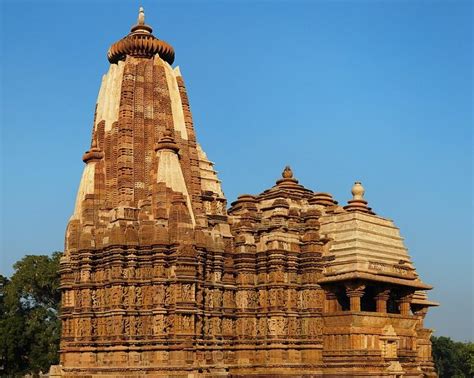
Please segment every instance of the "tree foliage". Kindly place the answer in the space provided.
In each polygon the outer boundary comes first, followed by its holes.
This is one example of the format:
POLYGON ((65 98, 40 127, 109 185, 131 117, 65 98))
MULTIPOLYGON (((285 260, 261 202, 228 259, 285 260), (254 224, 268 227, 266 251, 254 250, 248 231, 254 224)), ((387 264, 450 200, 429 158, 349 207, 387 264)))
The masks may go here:
POLYGON ((448 337, 431 337, 432 344, 433 358, 440 378, 453 378, 474 377, 474 343, 470 342, 463 343, 461 342, 455 342, 448 337))
POLYGON ((11 376, 28 373, 46 372, 51 364, 58 363, 60 324, 58 315, 60 302, 59 279, 59 260, 61 256, 61 252, 56 252, 49 256, 26 256, 14 265, 15 272, 10 280, 0 275, 0 366, 3 366, 3 374, 11 376))

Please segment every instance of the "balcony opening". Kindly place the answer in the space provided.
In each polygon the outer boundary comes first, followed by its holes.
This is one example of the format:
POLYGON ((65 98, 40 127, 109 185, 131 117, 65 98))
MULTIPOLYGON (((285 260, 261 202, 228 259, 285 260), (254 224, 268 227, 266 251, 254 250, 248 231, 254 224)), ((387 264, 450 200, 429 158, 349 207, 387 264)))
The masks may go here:
POLYGON ((336 294, 337 298, 337 300, 342 311, 349 311, 350 309, 350 301, 345 292, 346 291, 341 291, 336 294))
POLYGON ((365 290, 364 294, 361 299, 361 311, 374 312, 376 311, 376 305, 375 294, 376 296, 375 288, 371 286, 367 286, 365 290))
POLYGON ((394 294, 393 292, 392 292, 387 302, 387 313, 396 314, 400 314, 400 311, 397 299, 398 299, 394 294))

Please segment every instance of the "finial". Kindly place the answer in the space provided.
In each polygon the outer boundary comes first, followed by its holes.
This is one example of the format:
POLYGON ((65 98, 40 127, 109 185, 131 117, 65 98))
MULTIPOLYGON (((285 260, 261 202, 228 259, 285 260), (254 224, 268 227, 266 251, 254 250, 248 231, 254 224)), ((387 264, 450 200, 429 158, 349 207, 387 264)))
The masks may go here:
POLYGON ((179 148, 174 139, 172 130, 166 128, 163 132, 162 136, 159 140, 155 145, 155 151, 164 150, 170 150, 176 152, 174 153, 178 153, 179 149, 179 148))
POLYGON ((137 23, 139 25, 145 25, 145 16, 144 9, 141 5, 139 8, 139 11, 137 23))
POLYGON ((288 166, 286 166, 283 171, 282 173, 282 177, 286 179, 293 178, 293 173, 290 167, 288 166))
POLYGON ((134 33, 142 34, 146 33, 147 34, 151 34, 153 30, 150 26, 145 24, 145 17, 144 8, 140 6, 139 10, 137 22, 131 29, 131 34, 133 37, 134 33))
POLYGON ((144 7, 139 7, 138 18, 135 24, 131 28, 129 34, 115 43, 111 45, 107 54, 110 63, 115 64, 126 59, 127 56, 131 56, 141 58, 153 58, 158 54, 161 59, 171 65, 174 61, 174 51, 171 45, 162 40, 157 38, 152 34, 153 28, 145 23, 145 16, 144 7))
POLYGON ((288 186, 288 185, 292 187, 299 182, 295 179, 293 173, 292 168, 291 170, 290 166, 286 166, 283 171, 281 175, 282 175, 282 178, 276 181, 276 184, 279 185, 288 186))
POLYGON ((362 182, 356 181, 353 186, 351 190, 352 196, 353 194, 353 200, 363 200, 364 198, 365 190, 361 183, 362 182))
POLYGON ((348 211, 357 211, 366 213, 371 214, 376 214, 372 210, 368 205, 368 202, 364 198, 365 190, 361 183, 361 182, 356 181, 352 187, 351 191, 353 198, 348 201, 348 205, 344 206, 344 209, 348 211))
POLYGON ((172 138, 173 135, 171 130, 167 128, 166 128, 163 133, 163 137, 168 138, 172 138))
POLYGON ((92 161, 98 161, 103 158, 104 155, 100 148, 99 149, 97 145, 97 141, 94 137, 92 140, 91 147, 88 151, 85 152, 83 156, 83 160, 86 164, 92 161))

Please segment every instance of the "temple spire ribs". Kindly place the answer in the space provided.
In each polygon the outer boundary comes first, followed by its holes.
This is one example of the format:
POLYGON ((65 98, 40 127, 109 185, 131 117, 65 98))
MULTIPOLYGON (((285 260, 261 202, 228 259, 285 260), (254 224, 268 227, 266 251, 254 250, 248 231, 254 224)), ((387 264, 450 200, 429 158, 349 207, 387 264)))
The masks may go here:
POLYGON ((194 214, 191 203, 191 198, 188 192, 178 155, 179 148, 173 139, 171 130, 166 130, 158 142, 155 148, 158 162, 157 175, 157 183, 162 184, 167 188, 171 189, 173 192, 182 194, 184 198, 189 216, 193 226, 196 224, 194 214))
POLYGON ((62 309, 61 366, 52 371, 67 377, 153 376, 157 377, 292 376, 362 376, 369 372, 373 376, 434 376, 429 330, 422 326, 428 307, 438 305, 428 300, 426 291, 432 288, 420 280, 396 225, 372 212, 364 198, 365 190, 358 181, 354 184, 348 205, 340 206, 330 193, 313 191, 301 184, 290 167, 285 167, 273 186, 259 194, 240 195, 229 209, 216 170, 197 140, 185 84, 179 68, 173 68, 174 50, 170 45, 154 36, 152 28, 146 24, 144 10, 140 8, 137 22, 126 36, 112 45, 108 52, 110 67, 101 82, 94 119, 91 145, 82 158, 85 164, 73 213, 66 230, 65 252, 61 262, 62 309))

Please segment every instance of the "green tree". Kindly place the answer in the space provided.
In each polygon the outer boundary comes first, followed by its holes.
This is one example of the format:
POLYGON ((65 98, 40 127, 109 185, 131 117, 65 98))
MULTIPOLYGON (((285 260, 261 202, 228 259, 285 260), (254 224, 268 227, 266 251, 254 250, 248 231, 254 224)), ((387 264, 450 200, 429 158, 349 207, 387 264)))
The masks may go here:
POLYGON ((440 378, 455 378, 474 377, 474 343, 470 342, 466 343, 459 342, 455 342, 448 337, 440 336, 440 337, 431 337, 434 362, 440 378))
POLYGON ((58 356, 60 329, 59 312, 60 297, 59 284, 59 260, 61 256, 61 252, 56 252, 49 256, 26 256, 14 265, 15 271, 10 280, 4 277, 0 277, 0 351, 1 361, 0 366, 3 365, 3 374, 12 375, 30 373, 46 372, 51 364, 58 364, 58 356))

